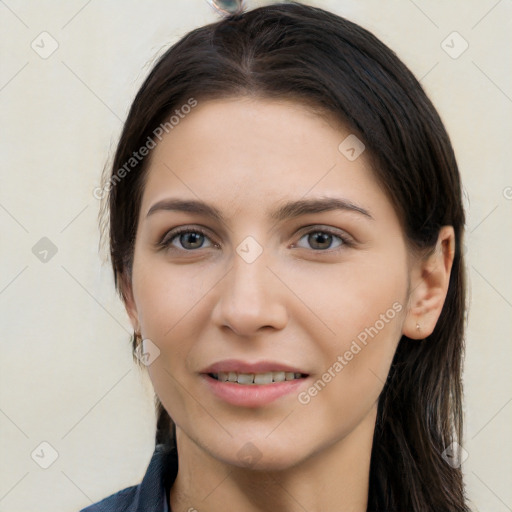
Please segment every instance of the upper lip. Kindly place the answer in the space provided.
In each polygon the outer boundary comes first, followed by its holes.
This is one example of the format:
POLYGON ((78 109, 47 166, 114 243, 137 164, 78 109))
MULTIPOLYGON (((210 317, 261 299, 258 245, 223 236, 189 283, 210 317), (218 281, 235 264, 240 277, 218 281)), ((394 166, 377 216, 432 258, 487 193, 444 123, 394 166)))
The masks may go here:
POLYGON ((299 368, 274 361, 260 361, 252 363, 234 359, 230 359, 217 362, 203 369, 200 373, 217 373, 221 372, 252 373, 257 373, 278 372, 280 371, 307 374, 299 368))

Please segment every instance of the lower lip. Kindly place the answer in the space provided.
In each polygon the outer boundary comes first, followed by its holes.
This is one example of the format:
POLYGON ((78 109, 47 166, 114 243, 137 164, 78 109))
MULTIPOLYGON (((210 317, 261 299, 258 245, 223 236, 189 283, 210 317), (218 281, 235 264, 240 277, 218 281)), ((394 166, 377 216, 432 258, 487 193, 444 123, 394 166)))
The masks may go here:
POLYGON ((298 388, 304 384, 307 378, 296 379, 289 381, 277 382, 269 384, 259 385, 254 384, 244 385, 227 381, 223 382, 217 380, 207 374, 201 374, 204 380, 213 394, 224 401, 233 405, 247 407, 257 407, 265 405, 285 395, 293 393, 297 393, 298 388))

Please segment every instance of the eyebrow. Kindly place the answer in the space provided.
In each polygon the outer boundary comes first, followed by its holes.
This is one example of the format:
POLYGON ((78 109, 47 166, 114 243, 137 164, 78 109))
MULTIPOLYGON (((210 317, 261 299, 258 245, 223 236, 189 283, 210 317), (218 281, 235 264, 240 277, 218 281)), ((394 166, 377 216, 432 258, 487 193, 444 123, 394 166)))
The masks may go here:
MULTIPOLYGON (((345 199, 325 197, 326 198, 303 199, 287 202, 270 212, 269 217, 272 221, 279 222, 305 215, 337 210, 353 212, 363 215, 372 220, 375 220, 370 213, 365 209, 345 199)), ((221 223, 225 223, 225 219, 220 210, 212 205, 202 201, 196 200, 186 200, 175 198, 168 198, 155 203, 148 211, 146 218, 158 211, 178 211, 198 214, 210 217, 221 223)))

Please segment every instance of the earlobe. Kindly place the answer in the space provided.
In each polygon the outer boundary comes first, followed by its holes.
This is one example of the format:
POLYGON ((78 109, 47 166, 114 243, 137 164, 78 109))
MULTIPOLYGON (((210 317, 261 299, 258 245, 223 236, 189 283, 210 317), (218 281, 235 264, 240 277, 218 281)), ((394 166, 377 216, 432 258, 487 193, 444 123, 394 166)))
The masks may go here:
POLYGON ((455 253, 455 234, 452 226, 443 226, 440 230, 435 250, 425 258, 418 261, 414 264, 410 277, 411 281, 407 315, 403 324, 402 333, 412 339, 423 339, 432 333, 441 313, 446 297, 449 285, 451 271, 455 253))
POLYGON ((133 294, 133 291, 131 281, 127 275, 124 273, 120 275, 120 284, 124 301, 124 305, 131 322, 133 328, 135 332, 140 332, 140 325, 136 306, 133 294))

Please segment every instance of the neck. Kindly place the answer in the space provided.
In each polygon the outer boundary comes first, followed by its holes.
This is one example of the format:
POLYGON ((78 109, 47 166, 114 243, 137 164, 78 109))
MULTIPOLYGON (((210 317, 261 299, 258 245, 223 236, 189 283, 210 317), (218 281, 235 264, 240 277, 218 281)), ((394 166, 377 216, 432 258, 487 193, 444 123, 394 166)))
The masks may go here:
POLYGON ((311 455, 298 465, 279 471, 251 470, 228 464, 213 457, 187 437, 181 430, 177 429, 177 442, 179 457, 179 468, 177 477, 171 489, 169 501, 173 512, 224 512, 228 503, 230 510, 243 510, 247 512, 261 512, 275 509, 285 512, 366 512, 367 504, 371 450, 376 417, 376 406, 349 435, 311 455))

